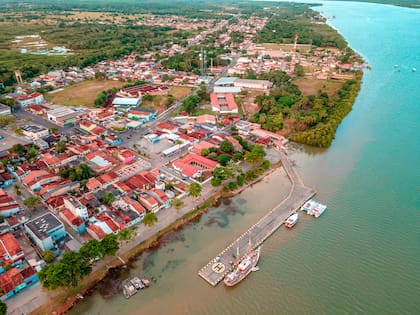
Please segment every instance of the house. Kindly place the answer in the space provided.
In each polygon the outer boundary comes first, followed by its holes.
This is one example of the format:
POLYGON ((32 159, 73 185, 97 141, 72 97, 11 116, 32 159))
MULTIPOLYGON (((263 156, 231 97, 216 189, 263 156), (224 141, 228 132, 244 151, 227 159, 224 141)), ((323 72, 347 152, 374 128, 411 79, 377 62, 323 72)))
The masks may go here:
POLYGON ((88 218, 88 212, 86 207, 77 199, 73 197, 69 197, 64 199, 64 204, 67 209, 71 211, 74 216, 79 217, 85 222, 88 218))
POLYGON ((18 213, 22 210, 20 206, 12 197, 8 196, 6 192, 2 189, 0 187, 0 214, 1 216, 6 218, 14 215, 18 213))
POLYGON ((201 155, 202 150, 207 149, 207 150, 211 148, 217 148, 217 145, 214 144, 203 140, 193 145, 189 150, 194 153, 200 155, 201 155))
POLYGON ((11 107, 3 104, 1 102, 0 104, 0 115, 9 115, 13 114, 11 112, 11 107))
POLYGON ((38 115, 42 115, 47 112, 48 109, 49 108, 43 105, 32 104, 27 107, 27 110, 34 114, 38 115))
POLYGON ((15 266, 20 264, 25 257, 25 255, 22 249, 13 234, 9 232, 0 235, 0 261, 1 263, 0 270, 8 266, 11 265, 15 266))
POLYGON ((102 185, 95 177, 91 177, 87 182, 85 186, 88 190, 89 191, 94 192, 92 191, 96 191, 100 189, 102 185))
POLYGON ((212 111, 222 114, 234 113, 238 113, 238 107, 234 98, 233 94, 228 93, 226 94, 221 94, 211 93, 210 98, 211 99, 212 111))
POLYGON ((134 154, 131 150, 127 149, 122 149, 124 150, 119 150, 117 156, 119 160, 125 164, 129 164, 136 160, 134 159, 136 158, 134 154))
POLYGON ((23 270, 19 272, 19 270, 15 267, 12 268, 4 273, 0 275, 0 287, 2 291, 6 298, 10 298, 11 297, 25 288, 39 281, 38 280, 37 274, 34 268, 30 266, 23 270))
POLYGON ((65 222, 76 232, 79 234, 82 234, 86 232, 86 225, 84 221, 80 216, 76 216, 73 212, 68 209, 63 209, 59 214, 59 215, 63 220, 65 222))
POLYGON ((163 207, 168 208, 170 207, 170 198, 165 193, 162 189, 154 189, 149 192, 157 201, 158 199, 159 203, 161 203, 163 207))
POLYGON ((177 171, 182 175, 186 177, 197 178, 203 175, 203 171, 213 171, 213 169, 217 167, 218 163, 202 156, 194 153, 190 153, 185 156, 177 160, 172 163, 173 168, 177 171))
POLYGON ((156 111, 152 110, 148 110, 139 108, 134 108, 129 111, 127 115, 128 119, 131 119, 137 121, 141 121, 139 122, 145 123, 152 120, 156 118, 157 115, 156 111))
POLYGON ((157 130, 164 133, 169 133, 169 134, 173 133, 173 134, 177 132, 178 131, 178 127, 177 126, 167 122, 159 122, 156 126, 156 130, 157 130))
POLYGON ((159 209, 159 204, 157 200, 152 196, 144 192, 143 192, 139 194, 139 202, 149 211, 154 212, 156 213, 159 209))
POLYGON ((104 141, 108 143, 110 145, 116 146, 120 144, 122 141, 123 140, 115 135, 112 134, 110 135, 105 136, 104 141))
POLYGON ((49 134, 49 132, 47 128, 36 125, 24 125, 20 127, 24 135, 33 139, 36 139, 48 136, 49 134))
MULTIPOLYGON (((139 202, 132 199, 128 196, 125 196, 125 197, 117 199, 118 200, 114 201, 113 206, 114 207, 121 210, 121 211, 126 212, 133 211, 139 216, 138 221, 139 222, 143 219, 146 213, 146 210, 139 202)), ((136 224, 135 222, 131 224, 136 224)))
POLYGON ((79 123, 79 128, 84 131, 88 133, 91 133, 92 130, 97 127, 97 125, 89 121, 85 120, 81 120, 79 123))
POLYGON ((0 188, 6 188, 12 185, 13 183, 13 179, 11 175, 7 172, 5 172, 0 174, 0 188))
POLYGON ((57 242, 61 240, 67 236, 64 225, 54 214, 49 212, 42 215, 31 220, 24 224, 24 229, 30 239, 32 239, 39 248, 43 251, 49 250, 53 250, 57 248, 57 242))
POLYGON ((17 103, 22 107, 26 107, 31 104, 42 104, 45 102, 44 98, 42 94, 38 92, 33 92, 35 93, 19 96, 16 99, 17 103))
POLYGON ((95 239, 99 241, 103 239, 105 235, 113 233, 117 233, 119 230, 118 224, 106 213, 100 213, 94 217, 89 220, 90 224, 87 228, 87 232, 95 239))

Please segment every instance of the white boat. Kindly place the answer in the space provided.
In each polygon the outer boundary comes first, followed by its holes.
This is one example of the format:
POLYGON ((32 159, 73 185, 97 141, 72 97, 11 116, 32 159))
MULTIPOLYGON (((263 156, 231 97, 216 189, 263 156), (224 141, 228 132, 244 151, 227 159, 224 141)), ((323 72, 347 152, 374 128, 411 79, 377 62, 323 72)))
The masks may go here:
POLYGON ((412 68, 412 72, 416 72, 418 70, 416 68, 412 68))
POLYGON ((289 228, 291 228, 297 223, 298 219, 298 213, 293 213, 295 214, 290 215, 285 222, 285 226, 289 228))
POLYGON ((311 215, 317 218, 323 214, 327 208, 327 206, 319 203, 313 200, 308 200, 301 208, 301 210, 307 212, 307 214, 311 215))
POLYGON ((316 202, 312 200, 308 200, 301 208, 302 211, 306 211, 308 214, 317 204, 316 202))
POLYGON ((318 204, 315 208, 313 208, 310 214, 314 216, 315 218, 319 218, 327 208, 327 206, 322 204, 318 204))

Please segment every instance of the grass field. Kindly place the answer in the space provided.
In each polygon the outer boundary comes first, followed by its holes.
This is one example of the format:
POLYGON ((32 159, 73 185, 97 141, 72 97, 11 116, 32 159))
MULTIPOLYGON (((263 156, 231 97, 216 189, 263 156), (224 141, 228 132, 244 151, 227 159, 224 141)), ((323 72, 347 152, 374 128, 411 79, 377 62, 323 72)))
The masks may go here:
POLYGON ((299 87, 303 94, 308 95, 312 95, 317 94, 319 90, 325 90, 329 96, 334 96, 341 87, 343 83, 342 81, 320 80, 312 78, 299 78, 293 82, 299 87))
POLYGON ((104 90, 107 90, 114 87, 120 88, 127 83, 118 81, 108 80, 103 81, 93 80, 89 80, 64 88, 61 90, 53 91, 53 93, 47 93, 45 96, 48 101, 55 104, 69 106, 94 106, 94 101, 99 93, 104 90))
POLYGON ((192 90, 192 88, 183 86, 175 86, 170 88, 169 94, 173 95, 177 100, 183 99, 184 98, 190 94, 192 90))

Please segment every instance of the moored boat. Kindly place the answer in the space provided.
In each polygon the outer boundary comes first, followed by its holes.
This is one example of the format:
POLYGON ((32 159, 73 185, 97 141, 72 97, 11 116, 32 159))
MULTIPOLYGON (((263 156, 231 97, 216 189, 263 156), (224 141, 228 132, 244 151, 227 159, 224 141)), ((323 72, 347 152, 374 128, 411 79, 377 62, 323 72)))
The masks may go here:
POLYGON ((142 280, 138 277, 136 276, 130 279, 131 284, 137 289, 137 290, 142 289, 145 287, 143 283, 142 284, 142 280))
POLYGON ((123 294, 127 299, 131 297, 132 296, 137 293, 137 291, 136 287, 132 284, 130 280, 125 280, 122 284, 122 290, 123 294))
POLYGON ((327 206, 317 202, 313 200, 308 200, 301 208, 302 211, 306 211, 307 213, 308 214, 313 216, 317 218, 323 214, 327 208, 327 206))
POLYGON ((245 278, 254 268, 257 264, 259 259, 261 246, 256 249, 251 251, 247 254, 245 256, 240 262, 235 269, 224 278, 224 284, 227 286, 234 286, 245 278))
POLYGON ((292 228, 295 224, 296 226, 296 224, 298 220, 298 213, 294 213, 288 217, 285 222, 285 226, 289 228, 292 228))

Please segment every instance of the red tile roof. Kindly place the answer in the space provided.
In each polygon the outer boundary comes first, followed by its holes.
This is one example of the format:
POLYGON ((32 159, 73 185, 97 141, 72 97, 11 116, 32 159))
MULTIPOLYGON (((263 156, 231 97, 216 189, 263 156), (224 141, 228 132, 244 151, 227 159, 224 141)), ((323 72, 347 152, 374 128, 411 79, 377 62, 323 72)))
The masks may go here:
POLYGON ((6 233, 0 236, 0 261, 2 262, 2 266, 4 267, 15 262, 20 260, 24 258, 24 254, 22 249, 13 234, 9 232, 6 233), (14 256, 18 256, 13 259, 11 258, 14 256))
POLYGON ((23 283, 24 279, 17 268, 13 266, 13 268, 0 275, 0 286, 4 294, 9 292, 13 290, 14 288, 23 283))

